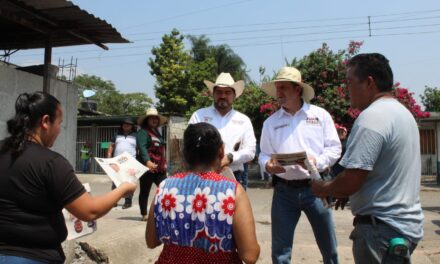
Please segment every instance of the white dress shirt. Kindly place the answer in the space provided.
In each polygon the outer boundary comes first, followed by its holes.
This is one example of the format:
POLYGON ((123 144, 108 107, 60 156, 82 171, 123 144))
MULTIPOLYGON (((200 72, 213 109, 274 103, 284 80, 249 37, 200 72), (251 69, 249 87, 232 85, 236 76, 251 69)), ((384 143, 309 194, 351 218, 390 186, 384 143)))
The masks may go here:
POLYGON ((254 159, 256 148, 256 140, 252 124, 249 118, 245 115, 233 109, 230 110, 227 114, 223 116, 217 111, 213 105, 208 107, 200 109, 193 113, 189 121, 189 124, 193 124, 201 122, 205 122, 210 124, 217 128, 221 136, 225 146, 225 155, 229 153, 233 154, 233 162, 228 166, 234 171, 239 170, 243 171, 243 164, 254 159), (241 144, 237 152, 233 150, 235 144, 241 144))
MULTIPOLYGON (((271 154, 278 153, 291 153, 305 151, 307 155, 315 157, 317 162, 316 166, 319 171, 322 171, 328 167, 332 166, 338 159, 341 153, 341 144, 333 121, 329 113, 324 109, 317 106, 304 103, 300 110, 293 115, 287 112, 282 108, 272 115, 264 122, 262 132, 260 144, 261 152, 259 156, 259 161, 261 168, 265 168, 266 163, 270 160, 271 154)), ((285 166, 286 172, 276 175, 287 180, 297 180, 310 178, 309 172, 305 169, 298 165, 285 166)))

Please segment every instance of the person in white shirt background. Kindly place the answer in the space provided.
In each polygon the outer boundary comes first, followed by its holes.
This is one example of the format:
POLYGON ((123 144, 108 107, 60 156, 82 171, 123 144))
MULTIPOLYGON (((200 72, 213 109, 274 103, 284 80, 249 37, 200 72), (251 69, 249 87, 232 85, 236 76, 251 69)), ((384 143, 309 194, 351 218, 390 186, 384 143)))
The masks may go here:
POLYGON ((277 99, 281 108, 264 121, 260 143, 261 152, 259 156, 260 167, 273 176, 274 191, 271 210, 272 228, 272 263, 291 263, 293 238, 295 229, 302 212, 305 213, 311 225, 319 248, 322 255, 324 264, 331 263, 338 263, 337 245, 331 209, 325 207, 321 200, 314 195, 310 187, 310 174, 303 163, 283 167, 275 160, 271 158, 271 154, 283 153, 306 152, 309 160, 317 167, 318 171, 322 172, 334 164, 341 154, 341 144, 332 118, 328 112, 324 109, 309 103, 314 96, 314 89, 309 85, 302 82, 301 73, 294 67, 283 67, 278 72, 274 80, 263 84, 261 89, 270 96, 277 99))
MULTIPOLYGON (((106 157, 109 158, 117 156, 125 152, 127 152, 136 159, 137 148, 136 150, 136 127, 134 122, 129 118, 125 118, 122 122, 119 129, 115 135, 111 140, 111 143, 107 151, 106 157)), ((126 197, 122 209, 126 209, 132 207, 132 195, 126 197)), ((112 183, 112 189, 115 189, 116 187, 114 183, 112 183)), ((117 206, 117 204, 114 205, 117 206)))
POLYGON ((232 106, 234 101, 244 92, 244 81, 242 80, 235 82, 230 73, 221 73, 214 83, 205 79, 204 82, 213 96, 213 105, 200 109, 193 113, 189 121, 189 125, 201 122, 205 122, 210 124, 217 128, 220 133, 225 146, 225 155, 221 164, 223 168, 227 166, 233 171, 236 178, 246 190, 248 180, 243 173, 244 168, 243 164, 254 159, 256 148, 256 140, 252 124, 249 118, 241 112, 234 110, 232 106))

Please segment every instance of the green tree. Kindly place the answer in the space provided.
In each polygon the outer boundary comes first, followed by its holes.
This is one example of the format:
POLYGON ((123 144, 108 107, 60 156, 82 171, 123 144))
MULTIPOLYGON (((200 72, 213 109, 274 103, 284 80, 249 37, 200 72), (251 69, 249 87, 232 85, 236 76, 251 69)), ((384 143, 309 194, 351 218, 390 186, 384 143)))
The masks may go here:
POLYGON ((247 74, 246 69, 246 65, 240 56, 233 51, 229 46, 225 44, 217 45, 210 45, 210 39, 203 35, 199 36, 189 35, 188 38, 190 41, 192 47, 190 51, 194 62, 201 62, 205 61, 210 58, 213 58, 215 63, 212 74, 212 79, 216 78, 221 72, 227 72, 231 74, 235 80, 250 80, 247 74))
POLYGON ((154 58, 149 59, 148 64, 150 67, 150 73, 156 78, 155 91, 156 96, 159 100, 157 107, 160 112, 171 114, 181 114, 186 112, 188 105, 192 105, 197 94, 197 90, 188 86, 188 66, 190 62, 190 56, 184 49, 183 36, 174 28, 170 34, 165 34, 162 38, 162 43, 157 47, 153 47, 152 52, 154 58))
POLYGON ((436 87, 431 87, 425 86, 425 91, 424 89, 423 95, 420 95, 421 99, 426 111, 435 112, 440 112, 440 90, 436 87))
POLYGON ((128 115, 140 115, 145 114, 146 110, 147 109, 151 106, 153 105, 153 100, 145 94, 143 93, 137 92, 139 93, 131 93, 123 94, 123 99, 122 106, 123 114, 128 115))
POLYGON ((83 93, 84 90, 93 90, 97 93, 89 99, 96 101, 98 111, 108 115, 138 115, 144 113, 146 108, 152 104, 152 99, 145 94, 141 93, 121 94, 116 88, 112 81, 106 80, 94 75, 83 74, 76 77, 74 81, 78 88, 78 95, 79 101, 84 100, 83 93))

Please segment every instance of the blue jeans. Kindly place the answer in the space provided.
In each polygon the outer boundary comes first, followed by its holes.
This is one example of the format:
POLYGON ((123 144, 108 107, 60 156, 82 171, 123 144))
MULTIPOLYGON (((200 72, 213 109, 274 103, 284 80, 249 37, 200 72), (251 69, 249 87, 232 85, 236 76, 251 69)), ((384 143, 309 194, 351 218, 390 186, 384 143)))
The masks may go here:
MULTIPOLYGON (((247 190, 248 180, 248 172, 246 168, 245 167, 245 171, 235 171, 233 172, 236 179, 243 187, 246 191, 247 190)), ((246 166, 247 168, 247 165, 246 166)))
POLYGON ((47 264, 47 262, 43 262, 31 259, 21 257, 5 255, 0 255, 0 264, 47 264))
POLYGON ((272 259, 273 263, 291 263, 292 247, 295 229, 301 215, 302 210, 305 213, 312 227, 314 235, 323 258, 324 264, 338 264, 337 248, 337 244, 331 209, 325 208, 321 200, 314 195, 309 187, 296 188, 288 186, 281 182, 277 182, 274 188, 271 213, 272 225, 272 259))
POLYGON ((396 264, 411 263, 410 256, 418 244, 416 244, 408 241, 404 236, 385 224, 380 223, 375 225, 369 224, 357 224, 350 235, 350 238, 353 242, 353 247, 352 249, 355 263, 360 264, 382 264, 380 263, 389 264, 396 264), (409 255, 402 257, 388 253, 389 243, 391 239, 397 237, 405 238, 409 245, 409 255))
POLYGON ((90 159, 81 159, 81 168, 84 173, 88 172, 89 170, 90 159))

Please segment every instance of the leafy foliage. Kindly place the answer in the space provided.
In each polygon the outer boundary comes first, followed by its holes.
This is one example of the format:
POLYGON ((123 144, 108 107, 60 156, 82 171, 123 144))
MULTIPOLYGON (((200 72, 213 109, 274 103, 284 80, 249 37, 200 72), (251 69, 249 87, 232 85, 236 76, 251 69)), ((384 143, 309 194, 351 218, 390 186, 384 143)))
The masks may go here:
POLYGON ((155 93, 156 96, 159 100, 157 107, 160 112, 171 114, 180 114, 185 112, 188 105, 194 104, 194 98, 198 91, 188 87, 188 65, 190 61, 190 55, 184 50, 183 37, 175 28, 170 34, 165 34, 162 38, 162 42, 159 47, 154 47, 152 50, 152 54, 154 55, 154 59, 150 58, 148 64, 151 68, 150 73, 156 78, 155 93))
POLYGON ((435 112, 440 112, 440 90, 436 87, 431 87, 425 86, 425 89, 423 95, 419 96, 421 97, 422 103, 425 107, 427 112, 428 111, 435 112))
POLYGON ((110 115, 139 115, 146 112, 144 111, 153 103, 151 98, 149 98, 145 93, 133 93, 121 94, 115 87, 114 83, 94 75, 83 74, 76 77, 74 81, 78 86, 78 95, 79 101, 84 100, 83 91, 87 89, 93 89, 96 93, 91 99, 97 102, 97 111, 110 115))

